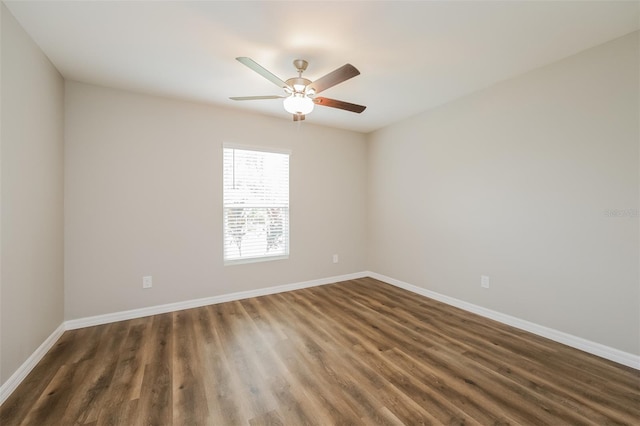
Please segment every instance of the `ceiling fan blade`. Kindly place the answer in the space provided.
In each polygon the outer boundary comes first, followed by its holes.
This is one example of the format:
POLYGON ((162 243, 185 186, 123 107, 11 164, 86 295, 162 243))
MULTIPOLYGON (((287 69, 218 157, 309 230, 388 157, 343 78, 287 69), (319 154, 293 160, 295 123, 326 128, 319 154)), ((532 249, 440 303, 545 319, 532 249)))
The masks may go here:
POLYGON ((243 64, 278 86, 278 87, 285 88, 289 87, 285 82, 248 57, 238 57, 235 59, 243 64))
POLYGON ((356 76, 360 74, 360 73, 355 67, 350 64, 345 64, 345 65, 335 70, 311 83, 308 87, 314 89, 316 94, 327 89, 347 80, 356 76))
POLYGON ((229 99, 237 101, 254 100, 276 99, 284 98, 284 96, 272 95, 267 95, 265 96, 256 96, 236 97, 230 97, 229 99))
POLYGON ((341 109, 357 113, 363 112, 366 108, 366 106, 359 105, 338 100, 322 97, 317 97, 313 99, 315 104, 330 107, 341 109))
POLYGON ((300 121, 305 120, 305 115, 301 114, 293 114, 293 121, 300 121))

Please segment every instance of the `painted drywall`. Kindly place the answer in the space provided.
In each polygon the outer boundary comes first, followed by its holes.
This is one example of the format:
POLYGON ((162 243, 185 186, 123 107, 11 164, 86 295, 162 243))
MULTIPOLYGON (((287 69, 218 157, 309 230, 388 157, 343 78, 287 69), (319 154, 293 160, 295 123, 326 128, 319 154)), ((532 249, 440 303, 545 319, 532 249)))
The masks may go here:
POLYGON ((637 32, 518 77, 371 134, 368 155, 368 265, 370 270, 417 286, 631 353, 640 355, 639 217, 639 37, 637 32), (490 288, 484 290, 480 285, 481 274, 490 276, 490 288))
POLYGON ((365 270, 366 144, 363 134, 312 125, 312 115, 302 123, 250 114, 234 110, 139 94, 68 81, 66 85, 65 216, 65 318, 72 319, 335 276, 365 270), (290 173, 290 257, 286 260, 224 266, 222 256, 222 146, 224 142, 291 150, 290 173), (144 275, 153 275, 153 288, 142 289, 144 275), (339 263, 332 263, 332 254, 339 254, 339 263))
POLYGON ((1 345, 0 382, 4 383, 63 321, 63 238, 64 80, 2 3, 1 52, 1 100, 2 122, 1 132, 1 258, 1 345))

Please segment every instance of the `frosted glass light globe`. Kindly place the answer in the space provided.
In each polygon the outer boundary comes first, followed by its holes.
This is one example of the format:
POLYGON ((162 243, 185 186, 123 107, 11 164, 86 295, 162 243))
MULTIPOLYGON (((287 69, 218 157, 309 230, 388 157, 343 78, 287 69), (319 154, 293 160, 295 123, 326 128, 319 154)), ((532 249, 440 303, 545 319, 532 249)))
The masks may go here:
POLYGON ((299 93, 295 93, 290 96, 284 99, 283 104, 286 111, 292 114, 298 114, 305 115, 313 111, 314 105, 313 100, 303 94, 299 93))

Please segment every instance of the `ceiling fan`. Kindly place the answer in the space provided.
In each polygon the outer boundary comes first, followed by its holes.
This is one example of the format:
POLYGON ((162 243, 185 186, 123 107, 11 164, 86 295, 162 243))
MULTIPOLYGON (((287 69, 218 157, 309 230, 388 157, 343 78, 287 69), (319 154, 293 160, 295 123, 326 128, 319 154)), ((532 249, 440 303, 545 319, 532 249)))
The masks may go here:
POLYGON ((365 110, 365 106, 328 98, 314 96, 325 90, 360 74, 358 70, 349 63, 312 82, 308 79, 302 77, 302 73, 307 69, 308 62, 297 58, 293 63, 298 73, 298 77, 289 78, 285 82, 248 57, 238 57, 237 60, 273 83, 284 89, 286 96, 272 95, 262 96, 230 97, 231 100, 240 101, 250 100, 283 99, 284 109, 293 115, 293 121, 305 120, 305 115, 311 112, 316 104, 323 106, 331 107, 353 112, 360 113, 365 110))

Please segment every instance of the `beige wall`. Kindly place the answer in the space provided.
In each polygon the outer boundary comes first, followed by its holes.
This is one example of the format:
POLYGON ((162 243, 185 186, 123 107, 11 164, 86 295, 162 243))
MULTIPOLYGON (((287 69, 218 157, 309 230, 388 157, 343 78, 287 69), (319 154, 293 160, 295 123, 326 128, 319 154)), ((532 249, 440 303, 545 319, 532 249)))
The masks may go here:
POLYGON ((443 294, 635 354, 640 354, 639 236, 639 89, 639 48, 637 32, 534 71, 369 135, 368 266, 375 272, 443 294), (482 289, 479 284, 481 275, 490 275, 490 289, 482 289), (607 217, 606 210, 626 210, 623 217, 607 217))
POLYGON ((198 104, 137 94, 68 81, 66 87, 65 218, 65 317, 71 319, 322 278, 365 270, 365 230, 366 152, 365 135, 315 126, 310 120, 301 124, 198 104), (222 142, 292 149, 290 169, 291 253, 288 260, 229 266, 222 266, 222 142), (142 290, 143 275, 153 275, 153 288, 142 290), (340 256, 339 264, 331 263, 334 252, 340 256))
POLYGON ((1 294, 0 382, 4 383, 63 321, 63 109, 64 83, 61 76, 19 25, 4 5, 0 4, 2 18, 1 77, 1 203, 1 254, 2 262, 0 290, 1 294))

